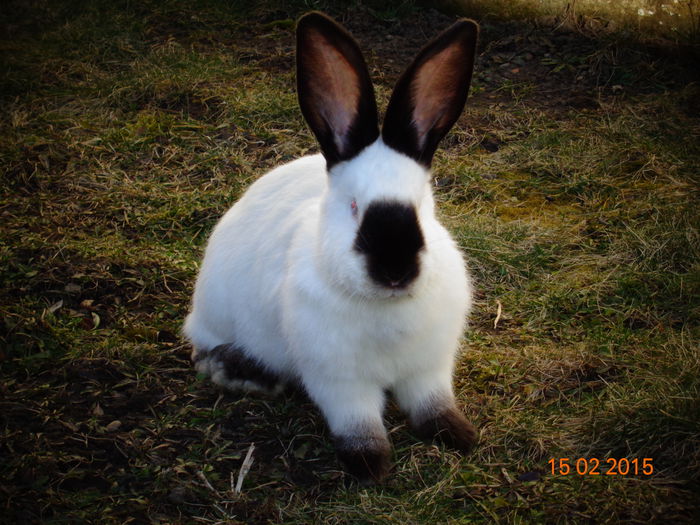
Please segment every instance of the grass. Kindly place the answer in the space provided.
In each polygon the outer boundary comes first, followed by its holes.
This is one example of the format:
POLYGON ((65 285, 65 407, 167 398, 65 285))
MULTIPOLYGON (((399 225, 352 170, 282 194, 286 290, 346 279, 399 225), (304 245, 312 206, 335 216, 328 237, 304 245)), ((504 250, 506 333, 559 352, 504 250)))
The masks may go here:
POLYGON ((672 1, 656 0, 540 0, 536 1, 524 0, 493 0, 489 2, 478 0, 440 0, 439 5, 444 9, 468 16, 540 20, 545 23, 555 23, 598 34, 612 33, 621 34, 632 40, 685 46, 696 49, 700 40, 700 5, 697 0, 676 0, 672 1))
POLYGON ((293 89, 293 19, 309 8, 323 8, 346 22, 365 48, 383 107, 396 76, 426 39, 451 18, 409 2, 389 8, 376 3, 240 3, 171 1, 154 3, 19 3, 3 14, 0 217, 0 373, 0 523, 245 523, 692 522, 698 515, 700 456, 700 241, 698 84, 695 72, 681 57, 662 56, 647 48, 514 22, 492 20, 483 24, 477 69, 468 108, 438 155, 434 169, 440 213, 463 248, 476 283, 476 303, 455 379, 459 400, 481 430, 481 446, 468 458, 414 439, 394 405, 386 410, 396 465, 385 486, 359 487, 341 473, 319 412, 299 393, 272 398, 224 394, 194 374, 178 332, 186 312, 203 245, 215 221, 253 180, 275 165, 316 149, 300 117, 293 89), (654 475, 552 475, 549 458, 645 458, 653 458, 654 475), (238 494, 232 488, 252 442, 254 463, 238 494))

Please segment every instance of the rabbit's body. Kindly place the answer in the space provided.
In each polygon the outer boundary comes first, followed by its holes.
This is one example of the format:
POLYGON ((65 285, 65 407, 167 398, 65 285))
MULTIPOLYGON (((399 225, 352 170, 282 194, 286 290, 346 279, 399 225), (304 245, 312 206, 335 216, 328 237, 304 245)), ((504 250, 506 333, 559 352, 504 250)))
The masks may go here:
MULTIPOLYGON (((352 191, 358 201, 371 202, 373 194, 385 199, 414 199, 417 191, 406 197, 408 169, 396 169, 396 159, 387 164, 387 155, 401 156, 377 141, 354 160, 365 173, 376 173, 371 183, 351 177, 337 189, 329 187, 324 158, 320 155, 307 156, 279 167, 260 178, 222 218, 211 235, 196 286, 192 309, 185 326, 185 333, 195 347, 195 359, 206 369, 206 352, 220 345, 232 344, 283 379, 299 379, 307 386, 317 378, 354 380, 386 390, 424 370, 451 379, 452 365, 470 302, 470 287, 461 254, 446 230, 435 220, 433 199, 429 188, 424 189, 418 215, 428 249, 422 256, 423 269, 410 292, 388 292, 369 283, 359 255, 351 253, 353 239, 339 239, 348 226, 333 222, 334 198, 324 198, 327 193, 352 191)), ((222 374, 214 379, 224 387, 245 386, 222 374)), ((421 170, 416 170, 416 185, 429 184, 421 170)))
POLYGON ((381 479, 388 470, 389 444, 382 418, 386 390, 391 392, 420 435, 437 439, 464 451, 475 443, 475 431, 456 408, 451 383, 455 357, 470 304, 471 286, 460 251, 445 228, 436 220, 428 168, 437 143, 453 124, 464 106, 473 60, 477 26, 471 21, 458 22, 423 50, 395 88, 380 138, 373 92, 364 60, 355 42, 340 26, 317 12, 300 19, 298 34, 298 89, 303 114, 320 143, 323 155, 307 156, 273 170, 255 182, 217 224, 207 246, 184 333, 194 345, 193 359, 198 370, 226 388, 271 389, 289 380, 301 384, 326 417, 339 454, 349 470, 362 479, 381 479))
MULTIPOLYGON (((295 235, 302 230, 302 222, 312 220, 319 215, 319 197, 327 183, 324 165, 325 161, 320 154, 301 158, 273 170, 254 183, 241 198, 221 219, 211 235, 195 288, 192 310, 186 321, 184 332, 195 348, 193 359, 204 359, 207 355, 198 355, 224 344, 234 344, 258 359, 282 378, 294 377, 294 368, 282 330, 282 304, 280 300, 282 288, 286 279, 290 248, 295 235)), ((223 386, 228 386, 229 377, 221 376, 215 380, 223 386)))

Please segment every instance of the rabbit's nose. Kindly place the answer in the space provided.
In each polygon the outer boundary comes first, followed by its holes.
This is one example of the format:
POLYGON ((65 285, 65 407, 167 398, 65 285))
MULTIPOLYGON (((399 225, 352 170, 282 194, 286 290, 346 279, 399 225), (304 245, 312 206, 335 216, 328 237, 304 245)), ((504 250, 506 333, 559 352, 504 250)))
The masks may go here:
POLYGON ((412 273, 414 272, 409 272, 404 275, 398 279, 394 276, 386 278, 385 285, 386 286, 392 289, 399 289, 406 288, 415 278, 417 276, 412 273))

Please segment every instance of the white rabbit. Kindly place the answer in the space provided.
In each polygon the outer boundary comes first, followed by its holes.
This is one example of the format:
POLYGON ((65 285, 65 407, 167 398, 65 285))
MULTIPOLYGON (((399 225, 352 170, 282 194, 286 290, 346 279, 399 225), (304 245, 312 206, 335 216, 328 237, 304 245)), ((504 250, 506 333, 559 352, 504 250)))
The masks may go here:
POLYGON ((478 27, 472 20, 460 20, 428 44, 401 77, 391 97, 380 137, 376 104, 369 73, 357 43, 339 24, 315 11, 299 19, 297 30, 297 85, 301 111, 321 146, 322 154, 308 156, 279 167, 257 180, 216 225, 207 246, 184 331, 194 347, 192 358, 197 368, 223 387, 272 390, 286 382, 299 382, 323 413, 335 441, 336 450, 349 471, 364 481, 380 481, 389 470, 390 447, 382 417, 386 391, 390 391, 420 437, 433 438, 465 452, 476 442, 476 430, 456 408, 451 382, 455 358, 471 301, 471 284, 459 249, 435 216, 429 168, 438 143, 457 120, 466 100, 472 73, 478 27))

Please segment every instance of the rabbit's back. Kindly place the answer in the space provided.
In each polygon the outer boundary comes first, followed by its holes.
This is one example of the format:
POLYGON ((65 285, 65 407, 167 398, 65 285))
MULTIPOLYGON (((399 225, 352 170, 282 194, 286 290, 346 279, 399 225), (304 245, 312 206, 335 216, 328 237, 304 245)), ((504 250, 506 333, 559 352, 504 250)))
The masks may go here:
POLYGON ((324 158, 320 154, 301 158, 273 170, 256 181, 217 224, 209 240, 197 281, 192 303, 192 310, 185 323, 184 332, 197 349, 208 350, 222 344, 234 344, 253 351, 267 363, 281 373, 288 367, 283 349, 284 341, 279 331, 281 317, 279 295, 284 277, 289 247, 303 220, 312 220, 318 213, 318 202, 327 184, 324 158))

